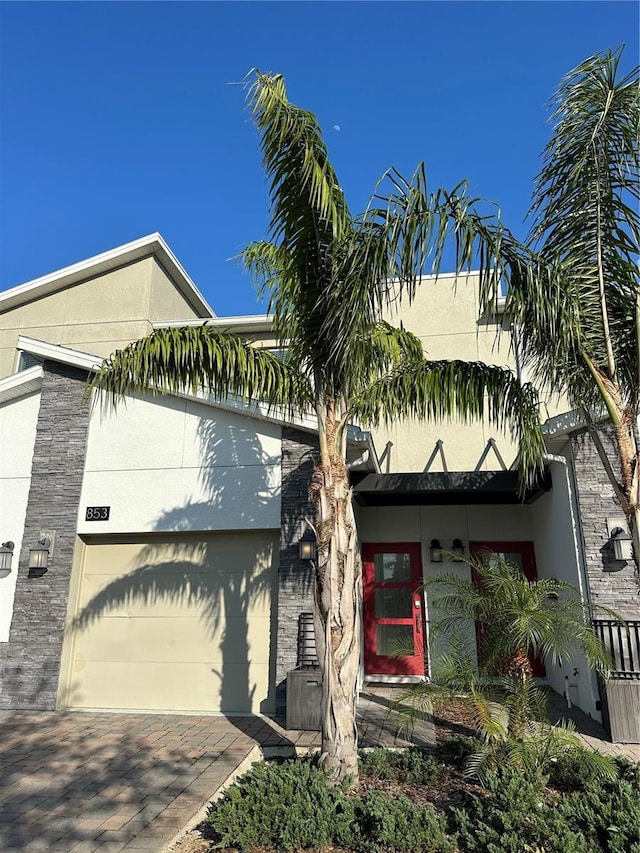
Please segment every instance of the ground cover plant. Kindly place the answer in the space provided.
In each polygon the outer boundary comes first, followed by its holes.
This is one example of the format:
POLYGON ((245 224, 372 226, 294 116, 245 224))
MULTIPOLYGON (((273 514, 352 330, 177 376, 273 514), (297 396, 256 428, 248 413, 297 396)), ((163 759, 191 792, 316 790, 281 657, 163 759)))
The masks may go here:
POLYGON ((331 851, 335 853, 483 853, 640 853, 640 766, 618 758, 614 764, 615 772, 609 780, 590 775, 586 749, 567 753, 553 765, 548 775, 528 774, 508 768, 487 772, 482 785, 469 780, 462 772, 464 759, 474 745, 468 737, 452 736, 431 752, 415 748, 402 752, 379 749, 360 754, 360 780, 357 787, 348 791, 347 786, 329 787, 314 758, 275 762, 254 766, 211 809, 205 833, 213 849, 236 851, 331 851))

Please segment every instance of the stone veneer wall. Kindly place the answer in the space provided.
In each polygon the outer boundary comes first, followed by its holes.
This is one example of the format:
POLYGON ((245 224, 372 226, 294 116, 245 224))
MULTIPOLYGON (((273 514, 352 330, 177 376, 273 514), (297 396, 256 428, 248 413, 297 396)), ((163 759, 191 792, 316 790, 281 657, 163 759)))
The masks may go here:
POLYGON ((314 465, 314 456, 318 456, 318 443, 316 438, 299 430, 284 428, 282 433, 281 474, 281 533, 279 558, 277 652, 276 667, 276 712, 279 717, 284 717, 286 709, 286 673, 297 666, 297 655, 298 621, 300 613, 313 610, 313 572, 309 562, 300 560, 298 554, 298 542, 304 530, 304 518, 313 518, 313 506, 309 498, 309 488, 314 465))
POLYGON ((19 560, 13 617, 5 657, 0 708, 54 710, 58 684, 64 625, 66 616, 81 486, 83 478, 90 407, 82 400, 86 374, 76 368, 45 361, 41 401, 32 466, 32 477, 27 506, 23 544, 19 560), (39 578, 28 578, 29 548, 36 542, 42 529, 55 529, 54 550, 47 573, 39 578))
MULTIPOLYGON (((592 603, 609 607, 625 619, 640 619, 640 588, 634 575, 634 566, 632 562, 627 563, 616 561, 609 543, 607 525, 607 518, 624 517, 622 511, 614 501, 613 492, 593 442, 585 429, 572 435, 571 441, 579 507, 585 550, 586 567, 592 603)), ((600 434, 617 475, 619 470, 615 445, 611 429, 600 429, 600 434)))

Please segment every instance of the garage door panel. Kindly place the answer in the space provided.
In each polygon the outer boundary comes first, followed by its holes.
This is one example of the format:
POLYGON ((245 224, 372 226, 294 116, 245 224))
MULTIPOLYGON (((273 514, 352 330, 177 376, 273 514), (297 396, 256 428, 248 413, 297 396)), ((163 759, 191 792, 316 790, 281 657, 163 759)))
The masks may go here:
POLYGON ((252 615, 269 614, 274 580, 273 570, 269 567, 260 570, 260 574, 248 583, 236 584, 233 577, 226 576, 222 577, 221 573, 201 572, 188 575, 167 573, 159 578, 147 579, 141 584, 137 578, 132 582, 126 575, 109 577, 102 575, 93 575, 86 578, 82 590, 80 604, 89 620, 94 622, 98 613, 101 620, 119 616, 158 618, 182 617, 205 620, 212 624, 225 618, 219 611, 223 608, 228 616, 233 616, 242 612, 249 599, 252 615))
POLYGON ((159 618, 142 617, 138 618, 115 617, 103 620, 87 631, 78 644, 75 661, 108 661, 125 663, 131 660, 185 662, 191 662, 215 660, 220 667, 223 657, 221 646, 224 641, 228 646, 224 651, 224 660, 235 663, 242 663, 245 658, 244 650, 247 646, 249 661, 266 663, 269 659, 269 648, 264 639, 269 633, 269 619, 252 617, 248 626, 244 619, 227 619, 225 624, 210 625, 208 621, 200 622, 189 617, 159 618))
POLYGON ((271 701, 274 685, 268 681, 271 646, 271 615, 276 589, 277 534, 244 534, 187 535, 184 542, 173 536, 170 542, 104 540, 85 543, 79 583, 78 611, 83 618, 68 632, 65 642, 69 644, 69 678, 61 686, 61 702, 70 707, 165 710, 231 711, 244 712, 265 710, 267 698, 271 701), (136 571, 153 549, 163 560, 141 575, 136 571), (190 564, 183 559, 187 552, 201 561, 190 564), (175 556, 178 563, 170 564, 168 556, 175 556), (230 706, 232 696, 239 706, 230 706))
POLYGON ((76 707, 160 711, 188 711, 198 713, 216 711, 225 711, 235 713, 253 713, 272 709, 260 702, 259 697, 267 697, 269 677, 269 665, 251 665, 249 679, 246 666, 230 664, 223 679, 215 663, 138 663, 127 668, 126 673, 120 667, 109 662, 89 662, 75 677, 71 700, 76 707))

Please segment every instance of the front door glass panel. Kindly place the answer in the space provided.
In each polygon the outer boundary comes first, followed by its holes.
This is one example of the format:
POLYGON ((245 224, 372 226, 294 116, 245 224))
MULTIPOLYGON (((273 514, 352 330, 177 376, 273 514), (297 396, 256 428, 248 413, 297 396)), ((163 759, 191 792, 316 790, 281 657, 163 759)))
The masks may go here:
POLYGON ((377 543, 363 545, 364 643, 365 673, 369 675, 424 675, 424 658, 422 593, 420 589, 422 584, 421 547, 419 543, 377 543))

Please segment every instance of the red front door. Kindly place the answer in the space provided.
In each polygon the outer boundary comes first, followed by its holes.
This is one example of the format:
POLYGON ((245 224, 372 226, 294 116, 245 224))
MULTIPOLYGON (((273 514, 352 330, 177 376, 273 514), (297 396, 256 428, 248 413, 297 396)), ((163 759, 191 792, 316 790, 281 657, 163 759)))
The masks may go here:
POLYGON ((424 675, 424 622, 422 608, 422 596, 418 589, 422 584, 421 547, 419 543, 363 544, 363 587, 364 655, 365 674, 370 675, 424 675))
MULTIPOLYGON (((520 542, 470 542, 470 550, 474 557, 486 563, 491 553, 497 554, 508 562, 516 565, 529 581, 537 579, 537 571, 535 561, 533 542, 528 541, 520 542)), ((546 673, 543 661, 530 655, 534 675, 538 677, 544 677, 546 673)))

